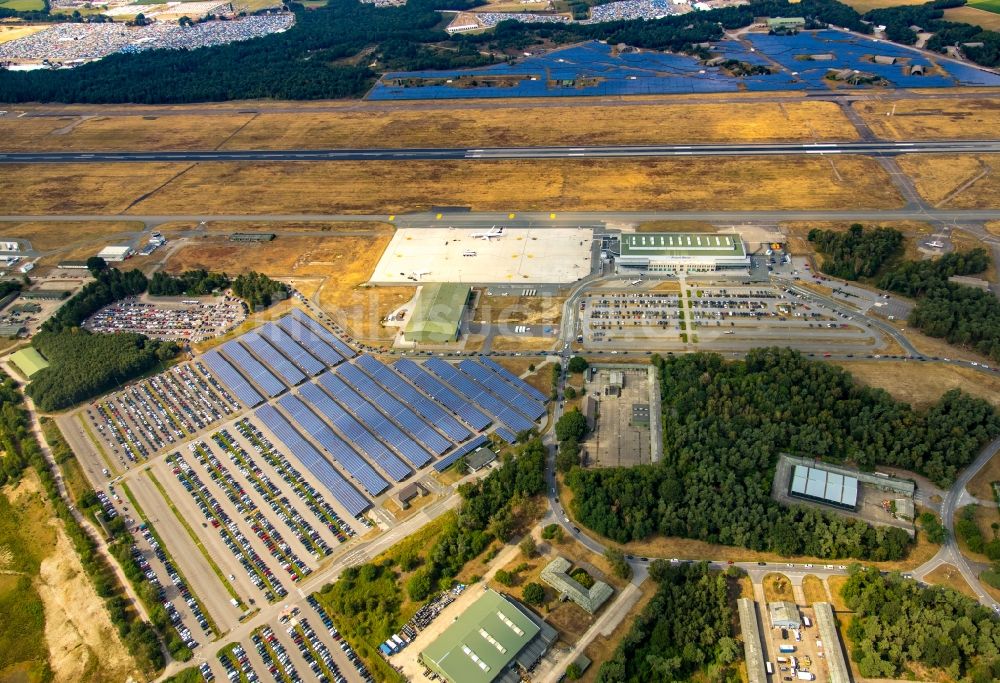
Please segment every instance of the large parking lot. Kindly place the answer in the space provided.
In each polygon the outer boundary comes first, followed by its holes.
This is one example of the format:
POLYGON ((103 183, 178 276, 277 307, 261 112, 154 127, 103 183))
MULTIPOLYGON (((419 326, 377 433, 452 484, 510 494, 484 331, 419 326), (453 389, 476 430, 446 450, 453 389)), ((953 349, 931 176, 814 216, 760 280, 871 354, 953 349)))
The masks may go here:
POLYGON ((123 469, 149 458, 163 449, 171 447, 215 424, 236 414, 242 408, 235 398, 208 372, 200 361, 178 365, 166 372, 141 381, 90 404, 83 412, 83 418, 106 452, 111 454, 113 470, 123 469))
POLYGON ((175 340, 194 343, 226 333, 244 321, 248 312, 245 304, 239 298, 228 296, 185 299, 175 297, 151 298, 144 295, 143 297, 129 297, 101 309, 84 322, 84 328, 96 332, 132 332, 144 334, 152 338, 175 340))
POLYGON ((880 338, 872 329, 856 320, 790 288, 765 284, 749 285, 697 281, 687 283, 681 293, 656 291, 654 282, 644 282, 639 286, 621 290, 592 292, 581 298, 578 314, 578 333, 588 347, 598 349, 646 349, 652 341, 667 350, 677 349, 678 345, 696 344, 715 350, 738 350, 776 344, 816 352, 869 352, 877 348, 880 338))

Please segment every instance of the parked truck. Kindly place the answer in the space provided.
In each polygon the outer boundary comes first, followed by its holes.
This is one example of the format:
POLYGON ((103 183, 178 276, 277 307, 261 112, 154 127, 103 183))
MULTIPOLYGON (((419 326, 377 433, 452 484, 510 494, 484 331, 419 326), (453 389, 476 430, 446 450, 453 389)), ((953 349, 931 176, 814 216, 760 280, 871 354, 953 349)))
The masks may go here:
POLYGON ((805 627, 811 627, 811 621, 809 617, 804 615, 802 617, 802 622, 805 627))
POLYGON ((782 653, 792 653, 796 651, 796 646, 789 644, 779 644, 779 651, 782 653))
POLYGON ((810 672, 803 671, 799 671, 795 674, 799 680, 806 680, 811 681, 816 679, 815 675, 810 672))
POLYGON ((782 664, 788 662, 788 658, 782 656, 778 656, 776 659, 777 662, 782 664))

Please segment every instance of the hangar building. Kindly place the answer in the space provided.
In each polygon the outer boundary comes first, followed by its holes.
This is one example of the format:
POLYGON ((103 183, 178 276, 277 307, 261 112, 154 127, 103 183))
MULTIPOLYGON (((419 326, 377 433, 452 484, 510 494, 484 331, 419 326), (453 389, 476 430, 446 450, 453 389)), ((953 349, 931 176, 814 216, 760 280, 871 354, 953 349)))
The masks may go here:
POLYGON ((618 271, 624 270, 664 274, 707 273, 728 270, 747 271, 751 264, 741 237, 737 234, 688 233, 626 233, 621 235, 620 255, 616 259, 618 271))
POLYGON ((450 683, 491 683, 496 680, 505 683, 519 683, 521 679, 517 666, 527 669, 534 665, 557 639, 558 634, 551 626, 531 615, 529 611, 512 599, 488 588, 481 597, 473 603, 435 640, 420 655, 422 663, 450 683))
POLYGON ((858 492, 858 479, 850 476, 800 464, 796 464, 793 468, 789 491, 790 496, 814 501, 848 510, 855 510, 857 506, 858 492))
POLYGON ((471 292, 470 287, 466 285, 444 283, 426 284, 422 287, 409 322, 404 330, 404 338, 408 342, 439 344, 456 341, 460 335, 462 322, 471 292))

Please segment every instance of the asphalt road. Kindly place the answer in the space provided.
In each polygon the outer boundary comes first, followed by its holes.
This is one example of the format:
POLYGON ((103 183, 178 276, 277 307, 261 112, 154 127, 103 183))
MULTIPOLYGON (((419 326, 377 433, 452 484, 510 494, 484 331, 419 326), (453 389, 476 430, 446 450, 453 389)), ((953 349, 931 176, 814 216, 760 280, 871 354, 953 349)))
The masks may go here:
POLYGON ((824 143, 713 144, 679 145, 554 147, 364 149, 155 151, 133 152, 18 152, 0 153, 0 163, 30 163, 206 162, 289 161, 394 161, 417 160, 518 159, 605 158, 640 157, 809 155, 814 154, 856 154, 880 156, 931 153, 980 153, 1000 151, 1000 140, 962 140, 956 141, 910 141, 888 142, 872 141, 824 143))

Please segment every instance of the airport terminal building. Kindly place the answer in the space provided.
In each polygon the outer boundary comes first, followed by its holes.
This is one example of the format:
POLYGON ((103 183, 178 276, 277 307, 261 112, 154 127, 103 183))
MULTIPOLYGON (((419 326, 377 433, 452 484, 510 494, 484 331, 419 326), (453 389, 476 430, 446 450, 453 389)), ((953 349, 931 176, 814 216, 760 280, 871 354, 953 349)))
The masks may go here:
POLYGON ((623 233, 621 237, 620 254, 616 259, 616 266, 619 272, 630 271, 672 275, 690 273, 709 273, 728 270, 745 271, 750 268, 750 260, 741 236, 737 234, 695 233, 623 233))

